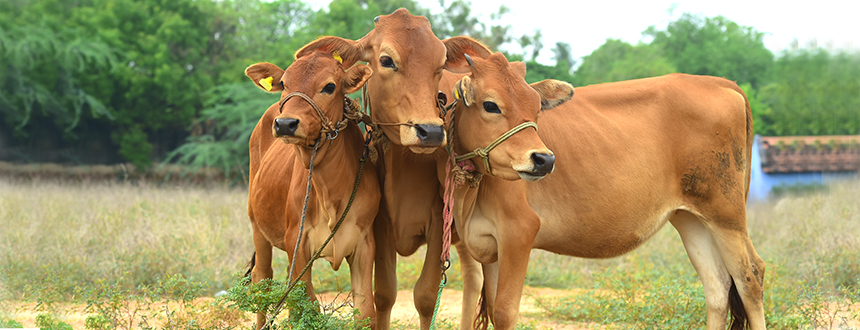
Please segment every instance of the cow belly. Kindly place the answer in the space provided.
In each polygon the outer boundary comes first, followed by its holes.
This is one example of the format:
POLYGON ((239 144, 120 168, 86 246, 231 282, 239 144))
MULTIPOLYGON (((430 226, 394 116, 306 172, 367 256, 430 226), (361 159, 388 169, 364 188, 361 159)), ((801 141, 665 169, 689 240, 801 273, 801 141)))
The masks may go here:
POLYGON ((471 218, 462 225, 457 228, 462 240, 466 245, 472 257, 481 263, 488 264, 497 261, 498 257, 498 244, 496 238, 497 231, 494 223, 482 213, 480 207, 476 207, 471 218))
POLYGON ((669 215, 673 212, 674 208, 658 212, 621 214, 619 218, 586 218, 578 217, 564 208, 557 207, 537 212, 541 219, 541 227, 536 238, 534 247, 556 253, 585 258, 612 258, 631 251, 652 237, 667 221, 669 215))

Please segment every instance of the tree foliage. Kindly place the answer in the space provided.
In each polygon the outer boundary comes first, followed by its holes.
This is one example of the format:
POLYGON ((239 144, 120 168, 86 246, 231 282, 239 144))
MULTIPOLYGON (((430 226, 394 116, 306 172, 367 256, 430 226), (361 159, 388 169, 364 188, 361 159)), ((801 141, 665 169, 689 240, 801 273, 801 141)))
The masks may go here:
POLYGON ((620 40, 612 39, 607 39, 607 41, 597 49, 583 58, 582 63, 575 72, 575 85, 585 85, 657 76, 678 71, 662 54, 654 45, 640 44, 635 46, 620 40))
POLYGON ((91 117, 114 118, 104 104, 92 94, 88 86, 81 82, 81 77, 93 69, 112 70, 116 63, 116 55, 110 47, 97 39, 88 39, 75 36, 74 31, 56 32, 39 22, 38 24, 6 27, 0 27, 0 63, 4 63, 0 68, 0 113, 4 115, 5 124, 12 128, 17 135, 25 138, 31 133, 28 127, 35 111, 49 119, 66 134, 71 133, 81 119, 86 110, 91 117))
POLYGON ((659 30, 654 26, 649 27, 642 35, 653 38, 651 45, 658 47, 679 72, 694 74, 718 76, 743 83, 748 82, 755 87, 759 87, 773 61, 773 55, 763 44, 764 33, 747 26, 742 26, 722 16, 706 17, 685 13, 677 20, 668 24, 666 30, 659 30))
POLYGON ((763 87, 759 93, 761 100, 769 108, 759 114, 756 123, 756 133, 767 135, 809 135, 860 134, 860 53, 831 53, 821 49, 801 50, 784 53, 775 63, 770 83, 763 87))
POLYGON ((163 159, 199 167, 218 167, 238 178, 247 165, 247 140, 261 113, 278 98, 264 93, 246 81, 242 71, 253 63, 267 61, 286 67, 292 63, 296 49, 322 35, 334 35, 355 40, 372 30, 374 17, 403 7, 428 18, 435 33, 440 39, 466 34, 513 59, 527 62, 527 82, 553 78, 581 85, 638 78, 676 72, 722 76, 740 83, 751 100, 758 133, 773 135, 796 134, 860 134, 860 68, 860 55, 812 50, 785 52, 777 58, 763 46, 763 33, 721 17, 685 14, 662 29, 652 26, 642 33, 646 41, 634 45, 612 38, 585 58, 573 58, 570 44, 563 42, 545 47, 540 29, 521 36, 513 35, 512 27, 500 22, 511 10, 503 5, 487 19, 475 15, 468 0, 441 0, 438 14, 413 0, 333 0, 327 7, 317 11, 301 0, 0 0, 0 145, 10 138, 19 160, 31 159, 30 155, 59 149, 67 161, 86 162, 95 151, 114 155, 106 158, 132 162, 140 169, 163 159), (552 52, 555 63, 538 63, 541 52, 552 52), (507 44, 519 43, 521 53, 505 51, 507 44))

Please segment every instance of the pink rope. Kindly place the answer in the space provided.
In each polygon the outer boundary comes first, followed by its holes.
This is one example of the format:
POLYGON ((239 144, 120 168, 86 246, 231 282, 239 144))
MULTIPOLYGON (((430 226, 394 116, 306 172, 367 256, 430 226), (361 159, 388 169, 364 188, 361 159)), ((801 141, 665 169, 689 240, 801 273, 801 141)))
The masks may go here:
POLYGON ((449 261, 453 219, 453 202, 454 180, 454 176, 452 173, 451 166, 454 161, 453 156, 449 154, 449 158, 446 164, 446 175, 443 202, 444 200, 443 215, 443 245, 442 249, 441 260, 443 263, 449 261))

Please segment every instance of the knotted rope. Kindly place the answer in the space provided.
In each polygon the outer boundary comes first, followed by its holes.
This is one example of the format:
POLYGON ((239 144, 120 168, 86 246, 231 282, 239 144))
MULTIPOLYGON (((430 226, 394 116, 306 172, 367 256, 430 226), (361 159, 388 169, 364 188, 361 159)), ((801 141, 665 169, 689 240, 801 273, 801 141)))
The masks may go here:
MULTIPOLYGON (((315 102, 307 95, 301 92, 294 92, 287 95, 281 102, 279 106, 280 107, 279 111, 283 112, 283 107, 287 101, 293 97, 297 97, 301 98, 311 105, 320 119, 321 129, 321 135, 324 134, 328 135, 333 132, 333 136, 336 137, 338 132, 347 126, 348 119, 344 110, 344 114, 344 118, 340 121, 336 123, 327 117, 315 102)), ((345 111, 348 105, 345 101, 344 108, 345 111)))

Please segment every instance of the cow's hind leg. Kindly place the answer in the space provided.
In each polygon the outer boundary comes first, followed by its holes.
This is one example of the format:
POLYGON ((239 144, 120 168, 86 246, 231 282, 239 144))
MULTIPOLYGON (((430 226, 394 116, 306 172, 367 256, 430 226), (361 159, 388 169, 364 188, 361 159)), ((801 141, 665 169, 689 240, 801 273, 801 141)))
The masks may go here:
MULTIPOLYGON (((254 263, 251 270, 252 283, 258 283, 264 279, 270 279, 273 277, 272 262, 272 245, 264 236, 257 227, 256 225, 253 225, 253 235, 255 250, 254 263)), ((258 329, 262 327, 266 321, 266 314, 261 312, 257 314, 257 327, 258 329)))
POLYGON ((726 326, 726 318, 729 307, 729 292, 731 284, 731 278, 724 264, 717 245, 712 235, 698 217, 686 211, 678 210, 669 220, 679 233, 691 262, 696 270, 704 288, 707 312, 707 330, 724 330, 726 326))
POLYGON ((755 250, 750 239, 745 225, 735 228, 717 225, 710 228, 719 248, 724 264, 732 278, 736 291, 730 290, 730 304, 733 315, 741 316, 732 324, 732 329, 742 329, 746 326, 742 321, 744 312, 750 329, 761 330, 766 329, 763 301, 763 281, 765 265, 755 250), (736 299, 740 297, 740 304, 736 299))

